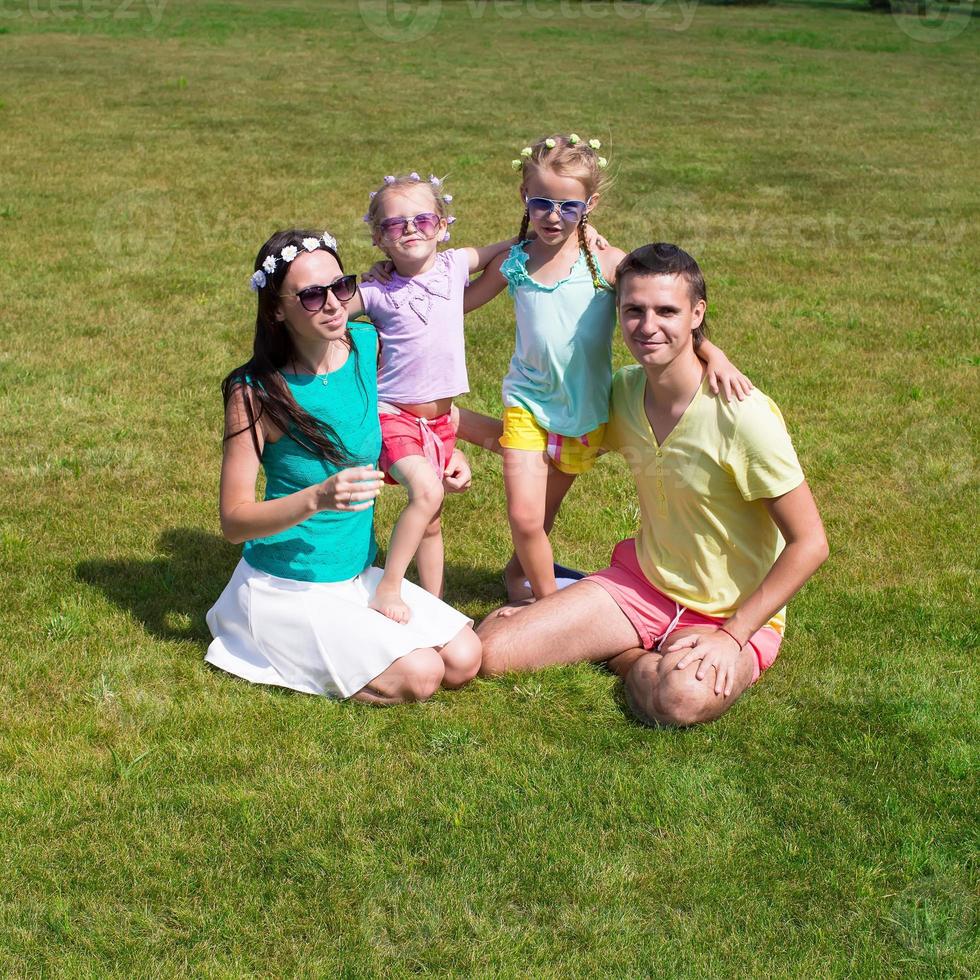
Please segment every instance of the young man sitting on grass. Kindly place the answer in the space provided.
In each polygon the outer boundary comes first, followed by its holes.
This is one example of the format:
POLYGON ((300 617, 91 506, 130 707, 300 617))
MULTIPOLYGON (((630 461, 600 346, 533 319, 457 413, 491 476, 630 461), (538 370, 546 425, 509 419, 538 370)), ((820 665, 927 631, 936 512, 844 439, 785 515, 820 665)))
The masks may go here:
POLYGON ((493 614, 479 626, 485 676, 578 661, 607 662, 624 680, 630 709, 643 723, 687 726, 719 718, 776 658, 782 637, 786 604, 829 555, 822 523, 777 406, 760 391, 730 402, 711 392, 695 350, 705 333, 706 287, 695 259, 674 245, 653 244, 634 250, 618 266, 616 285, 620 320, 625 343, 638 363, 619 370, 614 381, 604 448, 621 452, 634 474, 640 506, 640 532, 615 546, 610 566, 511 615, 493 614))

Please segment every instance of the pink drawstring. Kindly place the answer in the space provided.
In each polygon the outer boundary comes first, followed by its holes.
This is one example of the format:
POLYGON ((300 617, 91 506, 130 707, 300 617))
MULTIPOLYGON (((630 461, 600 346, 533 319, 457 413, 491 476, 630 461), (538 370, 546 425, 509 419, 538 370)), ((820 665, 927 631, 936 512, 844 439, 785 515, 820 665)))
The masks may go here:
POLYGON ((659 652, 663 644, 669 636, 672 631, 676 628, 684 610, 683 606, 675 601, 676 613, 669 625, 663 634, 655 640, 655 645, 654 649, 659 652))
POLYGON ((434 468, 437 476, 441 479, 445 472, 447 462, 444 457, 445 448, 443 442, 432 430, 427 419, 418 416, 421 439, 425 457, 434 468))

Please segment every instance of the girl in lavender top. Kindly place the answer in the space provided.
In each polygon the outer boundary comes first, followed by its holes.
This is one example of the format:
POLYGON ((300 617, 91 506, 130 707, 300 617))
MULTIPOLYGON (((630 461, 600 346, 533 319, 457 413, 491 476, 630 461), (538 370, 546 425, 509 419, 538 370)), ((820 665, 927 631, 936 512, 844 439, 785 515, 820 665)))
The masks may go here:
POLYGON ((442 182, 433 176, 427 182, 416 173, 405 176, 389 176, 373 195, 365 220, 370 225, 374 244, 388 256, 392 266, 388 280, 363 281, 356 296, 347 304, 350 316, 366 311, 376 325, 381 343, 378 388, 382 441, 380 466, 389 482, 406 486, 409 501, 393 529, 383 576, 370 605, 396 622, 408 623, 411 613, 401 595, 402 580, 414 555, 422 587, 437 596, 442 595, 444 562, 440 518, 444 494, 443 482, 455 445, 455 434, 449 415, 453 398, 468 391, 463 332, 463 296, 469 277, 514 243, 515 238, 485 247, 438 250, 439 242, 449 240, 451 195, 443 193, 442 182))

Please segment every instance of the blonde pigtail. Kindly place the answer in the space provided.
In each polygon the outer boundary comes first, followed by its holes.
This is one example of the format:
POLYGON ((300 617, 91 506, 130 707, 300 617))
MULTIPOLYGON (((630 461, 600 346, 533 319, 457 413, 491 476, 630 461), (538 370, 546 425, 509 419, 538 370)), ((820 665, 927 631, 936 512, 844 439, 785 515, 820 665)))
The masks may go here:
POLYGON ((606 290, 610 288, 603 283, 594 255, 588 246, 585 234, 585 228, 588 223, 588 216, 584 214, 578 225, 578 237, 580 248, 584 255, 591 274, 594 288, 597 292, 606 290))

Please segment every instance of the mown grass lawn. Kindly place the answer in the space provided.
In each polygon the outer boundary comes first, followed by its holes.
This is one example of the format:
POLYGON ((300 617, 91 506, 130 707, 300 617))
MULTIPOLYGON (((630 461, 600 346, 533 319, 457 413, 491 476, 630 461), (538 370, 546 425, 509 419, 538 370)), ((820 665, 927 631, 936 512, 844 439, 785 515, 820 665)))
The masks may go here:
MULTIPOLYGON (((0 971, 9 976, 203 975, 800 976, 977 976, 977 536, 978 366, 977 21, 948 38, 917 39, 907 20, 836 9, 600 6, 443 2, 429 33, 391 43, 365 28, 388 29, 371 3, 60 3, 8 0, 0 17, 0 493, 0 882, 0 971), (554 128, 602 138, 618 181, 595 221, 618 246, 673 239, 701 259, 708 279, 715 339, 783 409, 827 524, 833 557, 791 606, 785 651, 765 680, 717 724, 686 732, 644 730, 626 716, 614 678, 589 666, 477 683, 419 707, 379 711, 251 687, 204 667, 205 613, 237 561, 216 527, 221 376, 248 356, 254 302, 245 285, 256 248, 276 226, 330 228, 354 271, 374 261, 361 220, 369 188, 393 169, 449 173, 463 244, 514 234, 520 217, 510 160, 528 140, 554 128)), ((508 538, 497 458, 474 450, 475 487, 447 508, 449 599, 478 618, 499 602, 508 538)), ((597 568, 637 520, 625 467, 609 457, 570 494, 554 537, 560 559, 597 568)), ((495 412, 514 327, 504 298, 469 320, 470 407, 495 412)), ((378 508, 382 536, 401 503, 395 491, 378 508)))

